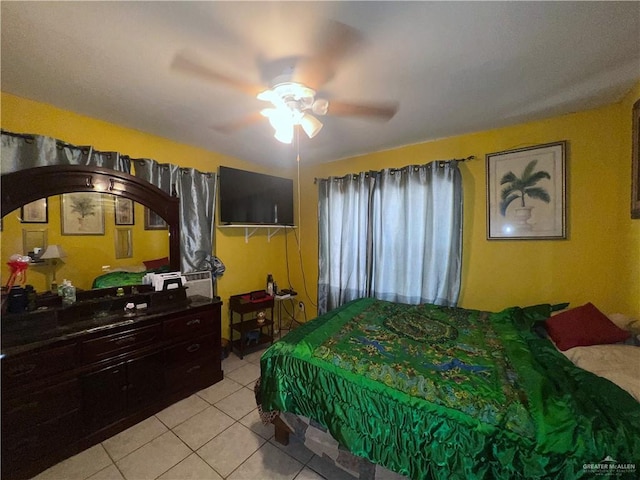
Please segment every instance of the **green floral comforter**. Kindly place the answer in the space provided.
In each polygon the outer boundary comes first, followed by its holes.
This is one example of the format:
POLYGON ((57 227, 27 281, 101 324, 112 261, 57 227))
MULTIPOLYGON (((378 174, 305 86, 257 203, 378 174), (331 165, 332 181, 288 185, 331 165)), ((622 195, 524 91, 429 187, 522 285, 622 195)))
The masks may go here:
POLYGON ((550 306, 510 309, 496 313, 430 305, 403 305, 371 299, 353 301, 296 329, 265 352, 261 360, 262 375, 261 392, 263 409, 286 411, 306 416, 326 426, 333 436, 351 452, 414 479, 525 478, 592 478, 605 458, 615 460, 616 474, 635 475, 640 471, 640 405, 631 396, 608 381, 575 367, 547 341, 531 332, 532 324, 549 316, 550 306))

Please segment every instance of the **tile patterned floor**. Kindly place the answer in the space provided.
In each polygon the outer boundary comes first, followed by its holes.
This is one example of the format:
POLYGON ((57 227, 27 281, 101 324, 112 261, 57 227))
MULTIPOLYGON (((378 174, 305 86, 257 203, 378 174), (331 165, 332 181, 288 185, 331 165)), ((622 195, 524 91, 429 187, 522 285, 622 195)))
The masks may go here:
POLYGON ((183 400, 130 428, 52 467, 36 476, 37 480, 244 480, 285 480, 352 479, 340 470, 326 470, 323 462, 301 444, 293 440, 285 447, 275 442, 273 425, 266 426, 261 423, 255 403, 253 386, 260 373, 259 362, 262 350, 245 356, 243 361, 233 354, 223 361, 224 380, 183 400))

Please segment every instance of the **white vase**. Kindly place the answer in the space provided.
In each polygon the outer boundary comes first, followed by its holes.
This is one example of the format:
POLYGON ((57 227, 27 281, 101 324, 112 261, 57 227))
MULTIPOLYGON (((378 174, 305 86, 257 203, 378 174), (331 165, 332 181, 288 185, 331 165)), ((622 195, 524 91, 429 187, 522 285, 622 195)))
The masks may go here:
POLYGON ((519 207, 515 208, 515 227, 517 231, 531 231, 533 226, 527 222, 531 218, 533 206, 526 206, 524 207, 519 207))

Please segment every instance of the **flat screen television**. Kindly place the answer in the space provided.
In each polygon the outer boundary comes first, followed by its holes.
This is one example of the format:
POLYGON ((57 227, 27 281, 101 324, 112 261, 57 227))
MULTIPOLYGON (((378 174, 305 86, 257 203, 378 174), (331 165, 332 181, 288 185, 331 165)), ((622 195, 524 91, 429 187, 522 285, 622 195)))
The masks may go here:
POLYGON ((285 178, 221 166, 219 166, 219 175, 220 224, 226 225, 239 224, 294 225, 293 205, 293 180, 285 178))

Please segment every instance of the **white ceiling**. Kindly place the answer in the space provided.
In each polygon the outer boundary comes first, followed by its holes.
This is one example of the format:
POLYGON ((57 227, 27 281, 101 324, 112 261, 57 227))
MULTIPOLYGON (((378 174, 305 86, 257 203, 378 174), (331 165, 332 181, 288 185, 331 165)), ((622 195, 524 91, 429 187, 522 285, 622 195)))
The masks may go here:
POLYGON ((301 137, 300 152, 305 161, 326 161, 592 108, 619 100, 640 78, 640 2, 154 2, 1 2, 1 90, 110 122, 254 162, 280 167, 295 162, 294 147, 276 142, 267 120, 231 134, 219 133, 210 127, 236 120, 263 107, 264 103, 224 85, 210 83, 169 69, 175 53, 187 49, 199 54, 209 67, 246 81, 260 83, 259 60, 315 53, 314 38, 328 20, 336 20, 359 30, 367 42, 353 54, 343 59, 334 78, 321 89, 321 97, 352 102, 398 101, 400 111, 387 123, 354 117, 321 117, 325 128, 312 140, 301 137))

